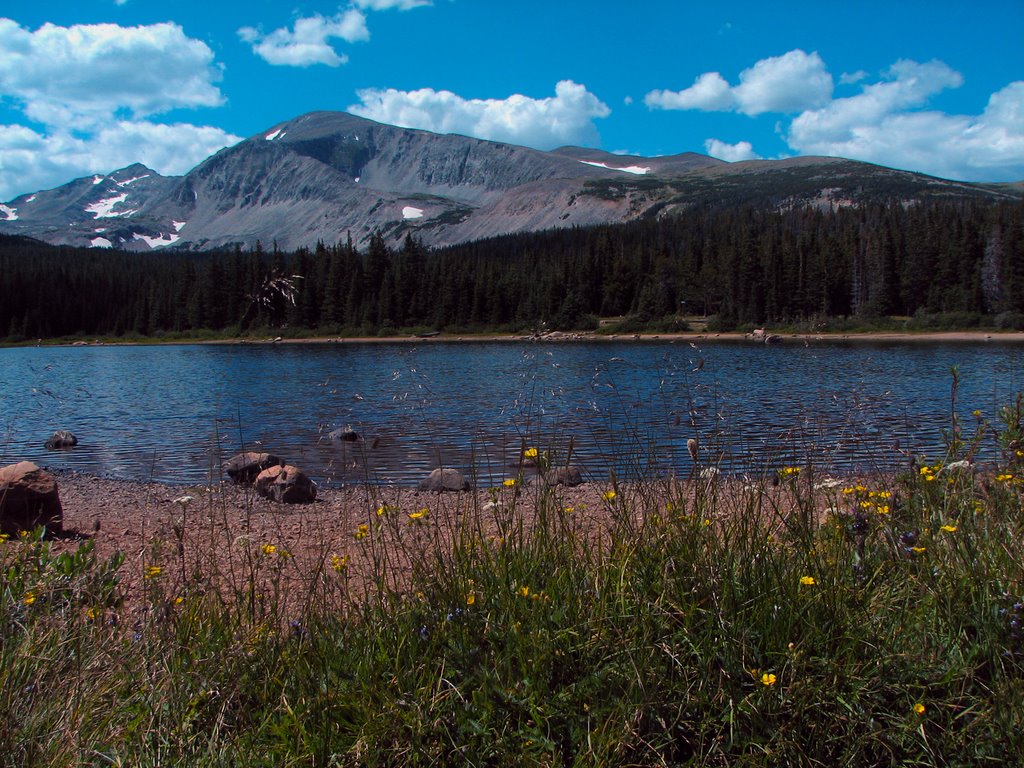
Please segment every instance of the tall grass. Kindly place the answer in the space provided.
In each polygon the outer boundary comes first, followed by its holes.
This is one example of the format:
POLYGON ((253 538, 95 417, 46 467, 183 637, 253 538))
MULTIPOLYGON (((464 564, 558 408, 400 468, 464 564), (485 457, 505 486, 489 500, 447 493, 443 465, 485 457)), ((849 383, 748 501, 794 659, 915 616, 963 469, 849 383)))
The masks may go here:
POLYGON ((591 507, 570 506, 563 490, 513 485, 478 494, 371 503, 364 528, 354 531, 352 560, 324 548, 299 580, 288 576, 295 562, 275 546, 254 541, 227 573, 214 556, 185 559, 174 540, 156 545, 140 576, 144 598, 124 601, 122 560, 98 561, 90 541, 59 556, 36 531, 0 543, 0 760, 5 765, 499 766, 672 765, 1008 765, 1024 754, 1024 608, 1022 400, 1018 397, 996 429, 980 419, 969 436, 957 432, 947 456, 923 459, 903 473, 832 483, 803 466, 754 483, 714 478, 610 485, 591 507), (975 441, 998 439, 1002 458, 996 471, 984 474, 956 464, 975 441))

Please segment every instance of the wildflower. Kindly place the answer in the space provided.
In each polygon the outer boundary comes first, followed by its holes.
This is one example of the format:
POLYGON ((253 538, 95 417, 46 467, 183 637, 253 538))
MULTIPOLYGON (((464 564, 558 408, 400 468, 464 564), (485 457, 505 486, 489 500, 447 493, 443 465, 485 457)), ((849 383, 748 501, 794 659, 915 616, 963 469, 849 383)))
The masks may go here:
POLYGON ((408 514, 409 520, 415 521, 423 519, 427 517, 429 513, 428 508, 424 507, 417 511, 408 514))
POLYGON ((529 459, 536 459, 538 456, 538 451, 536 447, 532 447, 526 449, 523 454, 524 458, 529 459))
POLYGON ((789 477, 800 473, 802 468, 794 466, 789 466, 783 468, 780 473, 784 476, 789 477))
POLYGON ((270 555, 274 554, 277 550, 276 546, 272 544, 263 544, 261 547, 261 552, 265 555, 270 555))
POLYGON ((956 532, 958 526, 952 525, 947 524, 942 526, 941 525, 941 530, 950 533, 956 532))
POLYGON ((911 551, 915 554, 921 554, 925 552, 927 548, 918 546, 913 546, 915 547, 911 547, 911 551))
POLYGON ((981 418, 982 414, 981 411, 976 409, 976 410, 972 411, 972 415, 976 418, 981 418))
POLYGON ((703 524, 706 528, 710 526, 712 521, 710 519, 706 518, 703 520, 703 524))
POLYGON ((913 708, 913 711, 918 715, 922 715, 926 712, 926 707, 921 703, 916 703, 913 708))
POLYGON ((615 499, 617 494, 615 490, 608 490, 603 493, 602 496, 604 500, 609 501, 615 499))
POLYGON ((855 487, 846 487, 842 489, 842 493, 845 495, 851 495, 857 492, 855 487))
POLYGON ((765 686, 769 687, 775 685, 777 681, 777 675, 770 673, 763 673, 759 681, 765 686))
POLYGON ((564 513, 568 514, 572 514, 575 510, 576 509, 572 506, 568 506, 563 509, 564 513))
POLYGON ((154 565, 146 567, 144 574, 144 579, 152 579, 158 577, 162 574, 162 567, 154 565))
POLYGON ((183 596, 177 596, 174 601, 174 605, 179 605, 183 603, 185 599, 183 596))
POLYGON ((512 487, 516 485, 516 480, 513 478, 506 478, 503 482, 503 486, 508 487, 512 487))
POLYGON ((1014 479, 1014 475, 1010 473, 1002 473, 995 476, 995 480, 1000 482, 1004 482, 1009 481, 1014 479))
POLYGON ((521 585, 517 591, 517 595, 524 598, 529 597, 530 593, 529 587, 525 585, 521 585))
POLYGON ((100 617, 101 611, 99 607, 93 606, 87 609, 87 618, 90 620, 95 620, 100 617))
POLYGON ((335 572, 340 573, 344 572, 347 569, 349 560, 349 556, 347 555, 340 556, 334 553, 331 558, 331 567, 335 572))
POLYGON ((369 534, 369 528, 368 524, 360 524, 357 529, 354 535, 355 540, 361 540, 366 538, 369 534))
POLYGON ((801 585, 808 586, 812 586, 816 584, 815 578, 811 576, 802 576, 800 580, 801 585))
POLYGON ((467 592, 466 601, 467 606, 473 606, 476 601, 476 596, 474 591, 467 592))
POLYGON ((0 533, 0 542, 7 540, 9 538, 9 534, 4 533, 0 533))
POLYGON ((878 505, 876 509, 877 513, 882 514, 890 514, 890 505, 878 505))
POLYGON ((36 597, 33 591, 29 591, 24 594, 23 602, 26 606, 31 605, 36 601, 36 597))

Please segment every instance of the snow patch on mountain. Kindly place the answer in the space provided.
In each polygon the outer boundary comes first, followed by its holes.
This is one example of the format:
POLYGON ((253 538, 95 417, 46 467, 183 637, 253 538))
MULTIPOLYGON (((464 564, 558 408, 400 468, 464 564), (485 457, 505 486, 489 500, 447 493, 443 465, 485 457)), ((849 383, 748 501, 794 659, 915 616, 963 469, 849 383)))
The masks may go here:
POLYGON ((279 129, 265 136, 266 141, 272 141, 276 139, 281 138, 287 133, 282 129, 279 129))
POLYGON ((180 232, 181 229, 185 226, 187 222, 172 221, 172 224, 176 232, 180 232))
POLYGON ((110 240, 102 237, 97 237, 90 240, 91 247, 98 248, 111 248, 112 244, 110 240))
POLYGON ((106 177, 98 175, 93 177, 92 182, 93 185, 97 185, 101 183, 105 180, 106 177))
POLYGON ((633 166, 619 167, 610 166, 602 162, 580 160, 582 164, 603 168, 616 171, 624 172, 636 175, 645 175, 651 171, 650 167, 633 166))
POLYGON ((403 218, 407 220, 422 218, 424 213, 422 209, 417 208, 410 206, 405 206, 402 210, 403 218))
POLYGON ((137 233, 133 233, 133 239, 143 241, 152 249, 168 246, 180 240, 180 236, 176 234, 161 235, 160 237, 152 237, 137 233))
POLYGON ((129 185, 136 181, 149 177, 149 174, 145 174, 140 176, 135 177, 122 181, 116 182, 119 187, 124 187, 129 185))
POLYGON ((7 205, 0 204, 0 215, 4 216, 3 220, 10 221, 18 220, 17 209, 6 206, 7 205))

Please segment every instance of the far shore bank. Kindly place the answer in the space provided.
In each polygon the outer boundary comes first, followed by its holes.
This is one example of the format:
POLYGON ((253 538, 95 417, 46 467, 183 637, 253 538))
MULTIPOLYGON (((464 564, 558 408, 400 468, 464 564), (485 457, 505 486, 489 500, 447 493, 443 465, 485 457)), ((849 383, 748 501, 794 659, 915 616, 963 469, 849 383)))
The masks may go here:
POLYGON ((747 333, 729 332, 716 333, 704 332, 605 334, 589 332, 551 332, 539 335, 486 333, 480 334, 439 334, 427 336, 409 335, 348 337, 344 336, 288 337, 189 339, 113 339, 40 341, 36 342, 1 346, 146 346, 199 344, 203 345, 336 344, 427 344, 450 343, 615 343, 628 342, 695 343, 811 344, 892 342, 897 343, 1024 343, 1024 331, 983 331, 977 330, 914 332, 873 331, 842 333, 788 333, 766 330, 764 336, 747 333))

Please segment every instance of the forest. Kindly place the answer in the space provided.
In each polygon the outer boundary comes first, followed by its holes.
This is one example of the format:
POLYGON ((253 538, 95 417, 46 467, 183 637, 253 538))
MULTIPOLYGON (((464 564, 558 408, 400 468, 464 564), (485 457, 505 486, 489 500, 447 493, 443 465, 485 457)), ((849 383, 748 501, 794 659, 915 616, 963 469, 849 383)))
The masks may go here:
POLYGON ((411 235, 393 248, 377 233, 362 251, 347 241, 284 253, 271 244, 204 253, 165 251, 147 254, 53 246, 25 238, 0 237, 0 336, 10 342, 62 337, 160 337, 174 334, 235 336, 276 329, 281 335, 385 335, 432 330, 455 332, 593 329, 601 316, 626 318, 619 328, 683 329, 682 317, 707 316, 710 330, 743 329, 757 324, 830 329, 839 321, 865 326, 877 318, 941 316, 962 327, 1024 328, 1024 204, 950 201, 880 203, 831 211, 810 207, 782 211, 707 206, 676 216, 614 225, 520 234, 429 250, 411 235))

